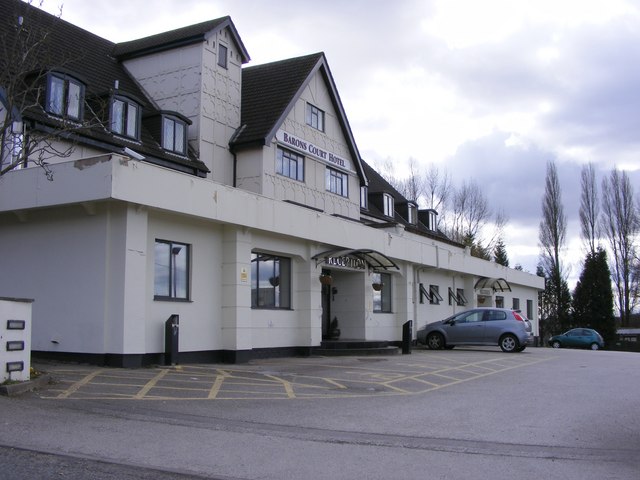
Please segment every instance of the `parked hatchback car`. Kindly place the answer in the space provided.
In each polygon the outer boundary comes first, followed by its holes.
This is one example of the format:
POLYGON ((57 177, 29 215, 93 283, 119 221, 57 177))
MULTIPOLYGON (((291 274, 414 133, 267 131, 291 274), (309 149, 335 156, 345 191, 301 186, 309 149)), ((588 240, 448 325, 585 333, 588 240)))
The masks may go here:
POLYGON ((604 341, 602 336, 595 330, 587 328, 574 328, 562 334, 551 337, 548 344, 554 348, 568 347, 579 348, 589 348, 593 350, 598 350, 604 348, 604 341))
POLYGON ((417 331, 417 341, 431 349, 452 348, 459 345, 497 345, 505 352, 517 352, 525 349, 530 340, 531 332, 531 325, 519 311, 502 308, 488 308, 484 307, 472 309, 458 313, 444 320, 425 325, 417 331))

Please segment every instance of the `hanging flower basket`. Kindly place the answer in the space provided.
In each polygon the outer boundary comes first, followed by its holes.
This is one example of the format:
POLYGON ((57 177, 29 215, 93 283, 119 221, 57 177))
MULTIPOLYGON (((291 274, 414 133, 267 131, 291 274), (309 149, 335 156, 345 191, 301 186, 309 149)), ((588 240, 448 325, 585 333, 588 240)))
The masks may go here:
POLYGON ((377 283, 377 282, 372 284, 372 288, 376 291, 381 291, 383 284, 381 283, 377 283))
POLYGON ((269 281, 272 287, 275 287, 279 286, 280 281, 280 277, 278 276, 274 276, 269 278, 269 281))
POLYGON ((332 279, 331 275, 323 274, 319 276, 319 280, 321 284, 326 285, 331 285, 332 281, 332 279))

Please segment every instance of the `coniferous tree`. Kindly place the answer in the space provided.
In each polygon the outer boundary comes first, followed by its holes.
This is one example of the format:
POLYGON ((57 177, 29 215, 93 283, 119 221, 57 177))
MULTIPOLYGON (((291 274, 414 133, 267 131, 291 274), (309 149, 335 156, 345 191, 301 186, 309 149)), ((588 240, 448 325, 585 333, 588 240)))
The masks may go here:
POLYGON ((595 329, 603 336, 606 345, 612 345, 616 338, 616 331, 614 315, 614 299, 611 284, 610 272, 606 253, 602 248, 598 248, 594 253, 587 253, 582 272, 575 288, 572 302, 573 326, 588 327, 595 329))
POLYGON ((509 261, 505 245, 503 240, 499 239, 495 247, 494 252, 494 258, 495 262, 506 267, 509 267, 509 261))

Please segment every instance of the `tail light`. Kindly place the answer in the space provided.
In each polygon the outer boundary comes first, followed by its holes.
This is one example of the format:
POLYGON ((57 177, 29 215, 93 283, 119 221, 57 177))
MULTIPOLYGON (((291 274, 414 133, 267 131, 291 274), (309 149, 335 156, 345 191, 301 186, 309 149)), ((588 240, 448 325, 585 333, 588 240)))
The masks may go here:
POLYGON ((513 314, 516 320, 525 322, 524 321, 523 317, 518 313, 517 312, 513 312, 513 314))

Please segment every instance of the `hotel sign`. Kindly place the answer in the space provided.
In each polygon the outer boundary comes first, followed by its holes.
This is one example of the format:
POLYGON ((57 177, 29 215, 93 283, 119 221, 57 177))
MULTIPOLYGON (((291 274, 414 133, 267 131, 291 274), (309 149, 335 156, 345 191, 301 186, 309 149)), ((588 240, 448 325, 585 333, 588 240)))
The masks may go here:
POLYGON ((330 257, 326 257, 324 263, 328 266, 333 266, 364 270, 366 269, 366 262, 362 259, 350 256, 346 256, 334 257, 328 256, 330 257))
POLYGON ((328 163, 345 170, 353 171, 349 160, 334 154, 305 140, 301 139, 282 130, 279 130, 276 135, 278 142, 303 153, 328 163))

